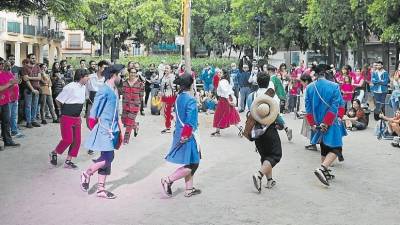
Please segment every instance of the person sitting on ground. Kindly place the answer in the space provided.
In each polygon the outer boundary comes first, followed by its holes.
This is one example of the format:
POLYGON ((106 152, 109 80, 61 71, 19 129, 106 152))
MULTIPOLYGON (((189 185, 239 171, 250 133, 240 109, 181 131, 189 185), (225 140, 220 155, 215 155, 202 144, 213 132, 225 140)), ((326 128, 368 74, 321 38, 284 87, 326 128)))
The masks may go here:
POLYGON ((366 129, 367 125, 368 125, 366 116, 361 106, 361 103, 359 99, 354 99, 352 105, 353 107, 348 111, 347 115, 343 117, 343 121, 344 120, 346 124, 346 128, 350 129, 351 131, 354 127, 357 130, 362 130, 366 129))
POLYGON ((379 115, 379 118, 384 119, 382 120, 388 121, 388 128, 391 135, 396 136, 400 136, 400 109, 397 109, 397 110, 394 117, 392 118, 390 118, 386 116, 382 113, 379 115))

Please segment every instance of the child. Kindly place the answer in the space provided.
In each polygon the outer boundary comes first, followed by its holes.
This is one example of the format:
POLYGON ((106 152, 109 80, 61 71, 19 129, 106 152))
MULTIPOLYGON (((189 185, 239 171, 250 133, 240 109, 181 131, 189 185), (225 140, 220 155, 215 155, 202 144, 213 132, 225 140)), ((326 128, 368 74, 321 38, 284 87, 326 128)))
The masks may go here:
POLYGON ((354 89, 351 83, 351 80, 349 76, 345 76, 344 78, 344 82, 342 86, 341 85, 341 90, 343 99, 345 102, 345 109, 347 110, 348 105, 351 105, 352 98, 354 91, 354 89))
POLYGON ((301 91, 302 87, 302 86, 301 82, 296 79, 296 80, 291 80, 292 86, 289 92, 289 104, 288 108, 289 112, 294 112, 296 108, 297 109, 296 111, 300 110, 298 109, 299 107, 297 103, 298 101, 298 97, 301 91))
MULTIPOLYGON (((348 118, 355 118, 356 114, 356 110, 354 108, 350 108, 347 112, 346 114, 348 118)), ((352 125, 351 121, 346 121, 346 128, 351 130, 352 129, 352 125)))

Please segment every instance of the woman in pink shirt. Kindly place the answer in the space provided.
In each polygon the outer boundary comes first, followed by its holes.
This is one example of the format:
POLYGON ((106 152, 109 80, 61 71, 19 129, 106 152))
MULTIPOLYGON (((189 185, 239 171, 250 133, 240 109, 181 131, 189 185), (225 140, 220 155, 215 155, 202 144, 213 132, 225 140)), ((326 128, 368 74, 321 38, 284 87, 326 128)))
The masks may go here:
POLYGON ((362 74, 360 69, 356 69, 356 71, 354 77, 351 82, 354 89, 354 94, 353 99, 358 99, 361 103, 364 97, 364 91, 365 83, 363 74, 362 74))
POLYGON ((344 78, 344 82, 342 86, 341 85, 341 90, 343 99, 345 102, 346 103, 345 106, 346 112, 349 104, 351 108, 351 103, 354 91, 353 90, 353 86, 351 84, 351 80, 349 76, 345 76, 344 78))

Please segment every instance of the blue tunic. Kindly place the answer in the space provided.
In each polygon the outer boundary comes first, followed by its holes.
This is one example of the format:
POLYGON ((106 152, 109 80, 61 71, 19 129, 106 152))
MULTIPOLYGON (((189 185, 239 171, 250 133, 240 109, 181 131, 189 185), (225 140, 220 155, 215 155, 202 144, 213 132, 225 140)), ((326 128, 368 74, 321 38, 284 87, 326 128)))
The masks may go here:
POLYGON ((84 146, 88 149, 96 151, 113 151, 118 143, 120 130, 118 124, 118 107, 119 101, 117 96, 115 92, 107 85, 103 85, 100 89, 96 94, 90 113, 90 118, 94 118, 98 119, 98 123, 95 126, 90 133, 88 138, 85 142, 84 146))
POLYGON ((313 132, 311 138, 311 144, 318 144, 322 141, 326 145, 333 148, 343 146, 342 137, 346 135, 346 131, 344 129, 343 122, 338 119, 338 111, 339 107, 343 105, 343 99, 341 95, 339 85, 333 82, 329 81, 325 79, 318 79, 309 85, 306 90, 305 100, 306 110, 307 114, 312 114, 313 117, 316 124, 319 125, 322 123, 324 118, 328 112, 331 112, 336 115, 336 116, 332 124, 326 133, 322 133, 321 131, 313 132), (317 87, 319 93, 324 100, 322 101, 316 90, 317 87), (324 101, 327 103, 325 105, 324 101))
POLYGON ((187 165, 192 164, 198 164, 200 160, 200 156, 196 140, 193 134, 186 143, 180 144, 181 135, 183 127, 186 124, 193 128, 193 132, 196 132, 198 128, 198 109, 196 99, 190 95, 186 92, 183 92, 177 97, 175 106, 176 118, 176 122, 172 145, 170 150, 167 156, 166 155, 166 160, 172 163, 179 164, 187 165))

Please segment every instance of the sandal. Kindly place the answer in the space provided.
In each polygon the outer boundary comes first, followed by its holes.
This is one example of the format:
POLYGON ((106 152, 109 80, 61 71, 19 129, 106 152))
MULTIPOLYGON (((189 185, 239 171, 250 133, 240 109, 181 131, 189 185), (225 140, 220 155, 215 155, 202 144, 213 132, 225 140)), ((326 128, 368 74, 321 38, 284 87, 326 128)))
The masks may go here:
POLYGON ((172 195, 172 191, 171 187, 173 182, 170 181, 169 177, 165 177, 167 178, 163 178, 161 179, 161 183, 164 193, 169 197, 173 196, 172 195))
POLYGON ((243 137, 243 127, 241 126, 238 127, 239 131, 238 136, 241 137, 243 137))
POLYGON ((108 199, 114 199, 116 198, 116 194, 115 196, 112 192, 105 190, 98 190, 97 193, 97 197, 108 199))
POLYGON ((254 185, 258 192, 259 193, 261 193, 262 181, 263 174, 259 171, 257 172, 259 173, 254 174, 253 177, 253 181, 254 185))
POLYGON ((268 179, 267 180, 267 186, 266 184, 265 188, 271 189, 276 185, 276 181, 271 178, 270 178, 268 179))
POLYGON ((82 191, 87 192, 89 188, 90 178, 90 177, 86 172, 82 172, 81 177, 81 187, 82 191))
POLYGON ((188 197, 190 197, 194 195, 201 194, 201 190, 199 189, 197 189, 193 187, 192 189, 186 189, 185 195, 183 196, 188 197))
POLYGON ((216 137, 221 135, 220 132, 221 131, 217 131, 212 133, 211 134, 212 137, 216 137))
POLYGON ((50 159, 50 163, 55 166, 57 165, 57 154, 53 152, 50 152, 49 155, 50 159))
POLYGON ((165 129, 161 131, 162 134, 169 133, 171 133, 170 129, 165 129))
POLYGON ((136 126, 134 129, 134 137, 137 137, 139 129, 139 121, 138 123, 137 121, 136 126))

